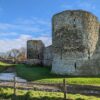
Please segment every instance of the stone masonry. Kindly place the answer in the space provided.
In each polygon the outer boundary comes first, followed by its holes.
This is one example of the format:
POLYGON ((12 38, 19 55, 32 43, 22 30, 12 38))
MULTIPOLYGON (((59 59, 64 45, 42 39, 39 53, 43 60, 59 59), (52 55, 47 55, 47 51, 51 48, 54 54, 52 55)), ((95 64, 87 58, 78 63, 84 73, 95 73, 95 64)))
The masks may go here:
MULTIPOLYGON (((89 12, 81 10, 67 10, 60 13, 54 15, 52 19, 52 46, 46 47, 42 46, 42 49, 38 49, 42 52, 38 54, 42 54, 41 59, 43 65, 48 66, 52 65, 52 72, 57 74, 66 75, 99 75, 100 73, 100 33, 100 27, 99 22, 96 16, 95 16, 89 12)), ((27 54, 29 59, 34 59, 34 56, 37 57, 38 50, 32 47, 36 46, 35 45, 34 43, 31 44, 27 46, 28 50, 27 54)))
POLYGON ((96 49, 97 41, 98 43, 99 29, 99 23, 96 17, 92 14, 88 12, 79 10, 76 10, 72 11, 65 11, 55 15, 53 17, 52 23, 53 23, 52 27, 53 27, 52 33, 53 35, 52 39, 53 43, 53 51, 54 53, 52 65, 52 72, 56 73, 57 74, 77 75, 83 75, 90 74, 89 72, 88 74, 89 70, 91 73, 92 74, 95 74, 93 70, 97 68, 91 68, 93 67, 92 64, 89 68, 89 64, 88 64, 92 58, 93 55, 96 49), (86 64, 87 62, 87 66, 86 64))
POLYGON ((44 54, 43 65, 46 66, 52 66, 53 53, 52 50, 52 45, 49 46, 44 49, 44 54))
POLYGON ((38 65, 36 64, 41 65, 42 64, 43 56, 44 49, 44 45, 42 41, 40 40, 31 40, 27 41, 27 60, 28 58, 27 63, 32 64, 38 65))

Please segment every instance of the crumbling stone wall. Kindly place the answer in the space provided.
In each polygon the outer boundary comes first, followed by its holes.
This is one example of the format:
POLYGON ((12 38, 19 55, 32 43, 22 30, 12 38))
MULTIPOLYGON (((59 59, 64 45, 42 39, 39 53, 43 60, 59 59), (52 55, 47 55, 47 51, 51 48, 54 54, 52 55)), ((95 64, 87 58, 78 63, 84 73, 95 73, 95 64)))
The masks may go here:
POLYGON ((47 47, 46 46, 44 50, 44 54, 43 65, 46 66, 52 66, 53 53, 52 49, 52 45, 51 45, 47 47))
POLYGON ((28 63, 31 64, 40 64, 46 66, 51 66, 52 64, 52 72, 57 74, 68 75, 100 75, 100 27, 99 22, 96 16, 95 16, 89 12, 80 10, 66 10, 68 11, 64 11, 53 16, 52 21, 52 42, 53 44, 51 46, 45 47, 41 40, 29 40, 27 43, 27 53, 28 63))
POLYGON ((53 53, 52 71, 53 72, 59 74, 77 75, 80 75, 89 74, 91 73, 85 73, 87 70, 91 70, 91 72, 93 72, 93 68, 88 69, 88 67, 84 68, 86 61, 87 63, 89 59, 90 60, 94 53, 96 49, 97 41, 98 43, 99 31, 99 23, 97 17, 96 17, 92 14, 88 12, 80 10, 75 10, 73 11, 64 11, 53 16, 52 23, 52 31, 53 53))
POLYGON ((44 49, 44 45, 42 41, 40 40, 30 40, 28 41, 27 42, 27 55, 28 63, 31 64, 42 64, 43 56, 44 49))

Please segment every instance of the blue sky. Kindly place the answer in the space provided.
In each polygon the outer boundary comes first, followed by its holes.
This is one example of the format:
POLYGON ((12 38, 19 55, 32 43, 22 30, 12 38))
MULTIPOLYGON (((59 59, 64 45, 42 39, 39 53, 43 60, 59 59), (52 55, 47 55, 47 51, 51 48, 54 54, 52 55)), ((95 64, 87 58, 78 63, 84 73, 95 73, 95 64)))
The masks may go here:
POLYGON ((26 41, 30 39, 42 39, 46 46, 51 44, 51 23, 51 19, 54 14, 60 12, 64 10, 70 10, 81 9, 89 11, 96 15, 100 20, 100 0, 0 0, 0 52, 4 52, 10 49, 15 48, 19 48, 26 45, 26 41))

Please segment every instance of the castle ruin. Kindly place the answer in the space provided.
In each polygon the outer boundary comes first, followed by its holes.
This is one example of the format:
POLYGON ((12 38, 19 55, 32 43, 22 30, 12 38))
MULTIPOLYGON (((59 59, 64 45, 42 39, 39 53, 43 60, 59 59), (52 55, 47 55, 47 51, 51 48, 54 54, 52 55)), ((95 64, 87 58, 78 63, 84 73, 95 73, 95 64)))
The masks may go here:
POLYGON ((42 65, 42 62, 44 50, 44 45, 42 41, 40 40, 28 40, 27 43, 27 60, 28 58, 27 62, 28 64, 41 65, 42 65))
MULTIPOLYGON (((52 64, 52 72, 57 74, 66 75, 99 75, 100 73, 100 60, 99 62, 100 56, 100 31, 99 33, 100 27, 99 22, 96 16, 95 16, 89 12, 81 10, 66 10, 68 11, 64 11, 53 16, 52 21, 52 45, 45 48, 42 42, 41 47, 37 50, 36 48, 32 48, 36 46, 39 47, 41 45, 32 43, 32 41, 34 42, 35 40, 31 40, 31 42, 28 42, 27 50, 28 60, 29 62, 31 58, 34 65, 35 64, 36 64, 34 59, 40 59, 41 63, 46 66, 51 66, 52 64), (36 55, 42 55, 40 58, 36 55), (36 58, 33 57, 35 56, 36 58), (42 52, 39 52, 40 51, 42 52)), ((37 42, 39 42, 38 40, 37 42)), ((39 61, 38 63, 40 63, 39 61)))

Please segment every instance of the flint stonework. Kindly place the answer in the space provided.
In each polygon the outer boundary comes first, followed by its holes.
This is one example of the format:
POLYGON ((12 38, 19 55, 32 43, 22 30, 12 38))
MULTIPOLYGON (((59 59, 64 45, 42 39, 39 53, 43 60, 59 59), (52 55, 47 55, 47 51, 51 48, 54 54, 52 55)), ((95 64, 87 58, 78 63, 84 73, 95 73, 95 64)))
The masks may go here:
POLYGON ((45 47, 42 41, 40 40, 29 40, 27 43, 27 53, 28 63, 31 64, 38 64, 46 66, 52 66, 52 73, 63 75, 83 76, 100 75, 100 25, 97 17, 91 13, 86 11, 80 10, 67 10, 60 13, 54 15, 52 19, 52 45, 45 47))
POLYGON ((40 40, 30 40, 28 41, 27 42, 27 55, 28 63, 33 64, 42 64, 43 56, 44 49, 44 45, 42 41, 40 40))
POLYGON ((53 53, 54 51, 52 66, 52 72, 58 74, 76 75, 86 75, 91 73, 87 73, 90 72, 92 73, 90 74, 95 74, 93 69, 97 69, 89 65, 90 59, 92 59, 94 53, 96 49, 97 41, 98 43, 99 31, 99 23, 97 17, 96 17, 92 14, 88 12, 80 10, 74 10, 72 11, 64 11, 53 16, 52 21, 52 31, 53 53))

